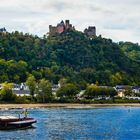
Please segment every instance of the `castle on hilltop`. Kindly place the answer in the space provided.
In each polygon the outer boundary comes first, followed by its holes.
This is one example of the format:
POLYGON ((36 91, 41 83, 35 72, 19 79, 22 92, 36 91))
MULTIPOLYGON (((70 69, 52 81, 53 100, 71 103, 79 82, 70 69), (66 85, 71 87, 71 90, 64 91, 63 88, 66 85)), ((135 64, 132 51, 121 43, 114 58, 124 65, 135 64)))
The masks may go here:
POLYGON ((49 35, 54 35, 56 33, 60 33, 64 32, 64 31, 69 29, 74 30, 75 30, 74 26, 72 26, 72 23, 71 25, 69 20, 65 20, 65 24, 63 20, 62 20, 61 22, 56 25, 58 26, 55 26, 49 25, 49 35))
MULTIPOLYGON (((57 33, 62 33, 67 30, 75 30, 75 28, 72 24, 71 25, 69 20, 65 20, 65 24, 64 22, 63 19, 61 22, 56 25, 58 26, 55 26, 49 25, 49 33, 47 34, 52 35, 53 35, 57 33)), ((94 26, 90 26, 84 30, 84 34, 88 37, 91 38, 95 36, 96 36, 96 27, 94 26)))

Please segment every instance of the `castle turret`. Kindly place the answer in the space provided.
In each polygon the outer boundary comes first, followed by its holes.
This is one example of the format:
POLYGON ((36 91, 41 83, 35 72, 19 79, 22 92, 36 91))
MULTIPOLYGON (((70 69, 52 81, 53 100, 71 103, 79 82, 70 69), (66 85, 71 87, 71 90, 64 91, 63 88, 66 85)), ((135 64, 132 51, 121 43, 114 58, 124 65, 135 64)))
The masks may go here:
POLYGON ((49 33, 50 35, 54 35, 56 32, 56 27, 51 25, 49 25, 49 33))
POLYGON ((57 33, 61 33, 65 31, 65 25, 63 20, 58 24, 57 25, 56 29, 57 27, 57 33))
POLYGON ((85 35, 86 35, 91 38, 91 37, 96 36, 96 27, 94 26, 89 26, 87 30, 87 27, 84 31, 85 35))
POLYGON ((70 28, 70 24, 69 20, 65 20, 65 25, 66 29, 69 29, 70 28))

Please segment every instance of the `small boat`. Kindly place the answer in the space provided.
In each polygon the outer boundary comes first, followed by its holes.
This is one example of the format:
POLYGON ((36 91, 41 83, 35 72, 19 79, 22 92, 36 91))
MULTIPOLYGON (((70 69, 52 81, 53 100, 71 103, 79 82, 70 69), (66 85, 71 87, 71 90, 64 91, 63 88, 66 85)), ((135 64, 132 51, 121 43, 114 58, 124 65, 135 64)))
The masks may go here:
POLYGON ((19 117, 11 116, 0 116, 0 130, 8 130, 12 129, 25 128, 32 126, 32 124, 38 122, 33 118, 31 118, 27 117, 27 112, 25 112, 25 116, 21 118, 19 114, 19 117))

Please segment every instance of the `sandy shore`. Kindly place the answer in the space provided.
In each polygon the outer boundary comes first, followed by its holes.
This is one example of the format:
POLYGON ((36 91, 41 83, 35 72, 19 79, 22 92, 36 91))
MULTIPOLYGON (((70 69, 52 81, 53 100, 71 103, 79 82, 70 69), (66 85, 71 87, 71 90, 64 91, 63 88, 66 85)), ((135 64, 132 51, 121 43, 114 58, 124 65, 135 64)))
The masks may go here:
POLYGON ((8 109, 21 108, 41 108, 41 107, 45 108, 56 107, 71 108, 85 108, 100 107, 104 107, 119 106, 136 106, 140 107, 140 104, 61 104, 57 103, 59 104, 0 104, 0 109, 4 109, 4 108, 8 109))

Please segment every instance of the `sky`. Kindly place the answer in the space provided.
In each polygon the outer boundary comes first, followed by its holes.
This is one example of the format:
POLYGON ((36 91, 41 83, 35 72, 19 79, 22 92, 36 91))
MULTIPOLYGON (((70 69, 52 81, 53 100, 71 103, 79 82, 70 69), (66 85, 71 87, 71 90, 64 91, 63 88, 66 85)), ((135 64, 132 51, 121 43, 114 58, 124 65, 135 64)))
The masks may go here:
POLYGON ((130 41, 136 43, 140 43, 140 0, 0 0, 0 28, 5 27, 9 32, 16 31, 37 35, 41 37, 48 32, 48 25, 55 25, 62 20, 69 19, 72 24, 74 25, 77 30, 82 31, 89 26, 96 26, 97 30, 97 35, 101 35, 106 38, 111 38, 114 42, 125 41, 130 41))

